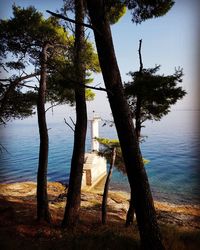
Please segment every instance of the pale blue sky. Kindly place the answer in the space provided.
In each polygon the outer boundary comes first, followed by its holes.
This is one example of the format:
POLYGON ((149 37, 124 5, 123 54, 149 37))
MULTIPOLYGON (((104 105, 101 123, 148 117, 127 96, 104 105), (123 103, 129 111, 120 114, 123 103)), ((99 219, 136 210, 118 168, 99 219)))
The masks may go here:
MULTIPOLYGON (((178 109, 197 109, 198 105, 197 101, 198 97, 197 84, 197 72, 198 68, 197 57, 199 38, 198 5, 196 0, 186 1, 188 0, 177 0, 173 8, 164 16, 159 18, 146 21, 140 25, 136 25, 132 23, 130 13, 127 13, 116 25, 112 26, 113 39, 117 58, 123 81, 127 81, 129 79, 126 72, 138 70, 139 66, 138 55, 138 47, 139 39, 143 39, 142 50, 142 54, 144 67, 152 67, 156 64, 161 64, 161 68, 160 73, 167 74, 173 74, 175 67, 183 67, 184 73, 184 77, 182 85, 189 94, 173 108, 178 109)), ((33 4, 38 10, 44 13, 46 17, 50 16, 44 11, 47 9, 54 11, 59 10, 62 5, 62 0, 53 1, 43 0, 0 0, 0 11, 1 18, 7 18, 11 16, 11 7, 14 2, 18 5, 26 7, 33 4)), ((88 105, 89 111, 95 110, 99 113, 110 113, 110 112, 105 93, 98 92, 96 96, 96 100, 88 105)), ((99 75, 95 77, 95 83, 103 82, 101 76, 99 75)))

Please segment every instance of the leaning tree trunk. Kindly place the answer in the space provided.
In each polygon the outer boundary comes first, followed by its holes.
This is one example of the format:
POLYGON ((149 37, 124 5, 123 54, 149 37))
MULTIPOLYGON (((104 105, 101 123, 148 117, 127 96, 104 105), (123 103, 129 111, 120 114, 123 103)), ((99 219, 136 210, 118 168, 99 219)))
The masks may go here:
POLYGON ((102 224, 106 224, 107 220, 107 202, 109 186, 110 181, 112 174, 113 167, 115 163, 116 153, 116 149, 115 146, 112 150, 111 156, 111 160, 108 174, 106 180, 104 188, 102 203, 102 224))
POLYGON ((48 205, 47 184, 47 178, 48 156, 48 133, 46 121, 45 109, 45 105, 46 83, 46 69, 47 51, 48 45, 44 45, 41 55, 41 69, 40 82, 38 94, 37 110, 38 118, 39 133, 40 137, 39 160, 37 178, 37 217, 38 221, 43 221, 50 222, 51 218, 48 205))
POLYGON ((104 80, 106 87, 111 108, 119 139, 125 164, 128 178, 130 184, 131 192, 134 192, 134 202, 137 221, 140 234, 141 242, 143 249, 153 250, 164 249, 162 244, 161 237, 157 221, 155 209, 146 172, 144 166, 137 138, 135 132, 130 112, 124 93, 120 73, 115 55, 109 23, 105 10, 105 1, 101 0, 86 0, 89 14, 94 31, 95 38, 100 64, 104 80))
MULTIPOLYGON (((68 191, 67 200, 64 217, 62 224, 63 227, 75 227, 79 219, 79 213, 81 198, 81 187, 83 167, 84 162, 85 148, 85 143, 87 127, 87 114, 85 93, 85 89, 79 86, 84 83, 85 77, 85 71, 83 62, 81 57, 84 47, 84 30, 83 26, 77 24, 75 28, 75 55, 74 64, 78 83, 75 88, 76 114, 76 122, 74 136, 74 146, 71 164, 71 168, 68 191)), ((83 0, 75 0, 75 11, 76 21, 79 23, 83 22, 84 15, 83 6, 83 0)))

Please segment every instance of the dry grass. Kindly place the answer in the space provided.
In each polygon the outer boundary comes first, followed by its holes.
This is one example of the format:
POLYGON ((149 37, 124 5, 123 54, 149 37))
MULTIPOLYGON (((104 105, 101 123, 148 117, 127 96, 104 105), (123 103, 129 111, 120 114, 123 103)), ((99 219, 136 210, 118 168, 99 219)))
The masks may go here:
MULTIPOLYGON (((35 219, 36 215, 36 208, 35 191, 36 185, 33 183, 23 183, 21 184, 5 185, 1 186, 0 231, 0 249, 6 250, 45 249, 78 249, 76 250, 105 249, 117 250, 124 249, 139 249, 139 236, 136 221, 132 227, 127 228, 124 226, 125 222, 126 208, 128 203, 127 196, 122 193, 111 192, 109 197, 108 218, 108 224, 104 226, 101 225, 101 215, 100 211, 101 196, 97 193, 83 193, 82 198, 82 206, 79 225, 73 230, 63 230, 60 226, 63 217, 65 202, 65 198, 58 198, 60 193, 64 194, 65 190, 61 184, 53 183, 49 183, 50 207, 53 219, 52 225, 42 224, 37 224, 35 219)), ((158 216, 164 243, 166 248, 170 250, 196 250, 200 249, 200 229, 197 223, 188 222, 185 224, 178 220, 175 220, 175 215, 182 214, 188 218, 192 215, 197 221, 199 218, 198 207, 185 208, 182 206, 169 206, 169 204, 157 203, 156 206, 158 210, 158 216)))

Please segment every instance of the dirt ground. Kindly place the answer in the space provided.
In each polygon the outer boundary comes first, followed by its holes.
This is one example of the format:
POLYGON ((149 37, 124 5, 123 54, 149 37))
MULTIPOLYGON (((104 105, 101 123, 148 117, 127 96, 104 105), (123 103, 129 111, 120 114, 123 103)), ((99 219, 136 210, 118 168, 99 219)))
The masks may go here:
MULTIPOLYGON (((102 243, 99 236, 105 233, 105 237, 110 234, 114 237, 114 230, 120 232, 120 241, 126 236, 126 240, 124 244, 128 244, 127 236, 134 234, 135 239, 139 238, 136 222, 132 227, 128 229, 124 227, 126 214, 129 202, 129 194, 122 192, 109 192, 108 205, 108 222, 106 226, 101 226, 101 207, 102 193, 96 190, 90 190, 90 192, 82 192, 81 202, 80 221, 78 228, 72 232, 67 232, 60 227, 63 217, 66 200, 66 189, 62 184, 54 182, 48 183, 48 189, 50 209, 52 216, 52 224, 38 224, 36 220, 36 183, 30 182, 22 182, 24 183, 4 184, 0 184, 0 248, 4 250, 9 249, 80 249, 80 241, 84 249, 92 249, 92 245, 85 248, 84 246, 87 242, 87 237, 91 236, 91 232, 95 234, 93 241, 99 241, 99 247, 102 243), (74 243, 71 245, 72 239, 74 243), (78 245, 77 248, 73 246, 78 245)), ((163 203, 155 201, 155 205, 158 219, 160 225, 167 225, 192 232, 200 230, 200 207, 192 205, 176 205, 167 203, 163 203)), ((119 246, 115 249, 120 249, 119 246)), ((112 247, 106 249, 113 249, 112 247)))

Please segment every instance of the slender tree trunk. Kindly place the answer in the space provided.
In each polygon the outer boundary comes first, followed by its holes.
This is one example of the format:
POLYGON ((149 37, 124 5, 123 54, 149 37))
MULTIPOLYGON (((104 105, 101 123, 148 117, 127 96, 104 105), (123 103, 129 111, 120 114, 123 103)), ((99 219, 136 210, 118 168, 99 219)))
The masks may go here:
MULTIPOLYGON (((64 217, 62 224, 63 227, 75 227, 79 219, 79 212, 81 200, 81 187, 83 167, 84 162, 85 148, 85 143, 87 127, 87 114, 85 94, 85 89, 81 88, 77 85, 75 90, 76 112, 76 122, 74 136, 74 146, 72 158, 71 163, 71 168, 68 191, 67 200, 64 217)), ((75 32, 75 55, 74 64, 76 68, 76 72, 77 80, 80 84, 83 84, 85 79, 85 70, 81 55, 83 51, 84 47, 84 28, 80 25, 76 25, 75 32)), ((83 0, 75 0, 75 11, 76 21, 80 23, 83 22, 84 15, 83 6, 83 0)))
POLYGON ((37 218, 39 221, 43 221, 50 222, 51 218, 48 205, 47 184, 47 178, 48 156, 48 133, 46 121, 45 109, 45 105, 46 83, 46 67, 47 53, 47 49, 48 45, 44 45, 41 55, 41 72, 39 89, 38 93, 37 112, 38 116, 38 120, 40 139, 39 160, 37 178, 37 218))
MULTIPOLYGON (((141 135, 141 97, 139 94, 137 97, 136 107, 135 122, 135 126, 136 136, 138 141, 138 143, 141 135)), ((127 214, 126 221, 126 225, 127 227, 133 224, 135 210, 134 206, 133 195, 134 195, 132 191, 131 194, 129 208, 127 214)), ((139 56, 140 66, 139 71, 141 75, 143 68, 142 56, 141 52, 142 40, 141 38, 139 41, 139 47, 138 52, 139 56)))
POLYGON ((112 174, 113 167, 115 163, 116 153, 116 149, 115 146, 112 150, 111 157, 112 157, 111 159, 109 171, 107 176, 104 188, 104 190, 102 202, 102 224, 106 224, 107 222, 107 202, 109 186, 110 181, 112 174))
POLYGON ((141 134, 141 99, 139 95, 137 97, 136 109, 135 120, 135 124, 136 136, 138 140, 139 141, 141 134))
MULTIPOLYGON (((136 134, 138 141, 139 141, 141 133, 141 103, 142 105, 141 100, 141 95, 139 95, 137 96, 136 111, 136 134)), ((142 39, 140 39, 139 42, 139 47, 138 52, 139 56, 140 66, 139 71, 140 75, 142 75, 143 67, 142 57, 141 50, 142 43, 142 39)))
POLYGON ((140 234, 142 248, 150 250, 158 250, 164 249, 161 239, 159 228, 157 223, 156 214, 148 180, 144 166, 138 142, 132 120, 131 115, 124 93, 120 73, 115 55, 109 23, 105 11, 105 1, 101 0, 87 0, 87 5, 91 22, 94 28, 94 32, 97 49, 101 68, 105 84, 108 91, 108 96, 121 147, 123 156, 130 185, 131 192, 134 192, 133 201, 135 205, 135 209, 138 226, 140 234))
MULTIPOLYGON (((139 143, 140 138, 141 134, 141 102, 140 96, 137 96, 136 112, 135 117, 135 127, 136 137, 139 143)), ((131 190, 131 194, 129 207, 126 218, 126 227, 127 227, 133 224, 135 211, 134 204, 133 195, 134 195, 132 191, 131 190)))

